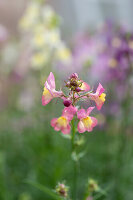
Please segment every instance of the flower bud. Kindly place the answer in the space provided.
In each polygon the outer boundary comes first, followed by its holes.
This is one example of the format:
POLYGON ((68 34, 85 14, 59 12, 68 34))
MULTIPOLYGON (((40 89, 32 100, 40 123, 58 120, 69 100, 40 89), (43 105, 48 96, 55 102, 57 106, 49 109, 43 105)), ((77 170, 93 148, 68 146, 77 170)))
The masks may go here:
POLYGON ((80 92, 82 90, 80 89, 82 88, 79 87, 75 88, 76 93, 77 92, 80 92))
POLYGON ((77 81, 75 79, 71 79, 70 85, 73 87, 77 87, 78 85, 77 81))
POLYGON ((71 100, 67 99, 66 98, 63 102, 63 103, 65 107, 69 107, 71 104, 72 103, 71 100))
POLYGON ((78 74, 76 73, 72 73, 72 76, 71 74, 70 79, 78 79, 78 74))
POLYGON ((64 185, 66 184, 63 184, 59 183, 56 187, 56 190, 57 194, 61 195, 59 196, 67 197, 68 195, 68 187, 64 185))
POLYGON ((95 192, 99 190, 99 187, 96 181, 92 179, 91 178, 88 182, 88 190, 91 192, 95 192))
POLYGON ((66 84, 66 87, 70 87, 70 82, 69 80, 66 84))

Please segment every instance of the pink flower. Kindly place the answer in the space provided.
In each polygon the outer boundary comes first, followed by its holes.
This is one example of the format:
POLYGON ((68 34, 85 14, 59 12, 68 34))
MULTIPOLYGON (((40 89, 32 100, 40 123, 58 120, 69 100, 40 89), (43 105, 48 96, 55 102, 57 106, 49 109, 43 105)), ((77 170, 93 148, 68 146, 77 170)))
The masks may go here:
POLYGON ((79 118, 80 120, 78 124, 78 132, 81 133, 85 132, 86 131, 91 132, 93 129, 97 124, 97 119, 93 117, 90 117, 89 115, 94 108, 95 107, 90 107, 87 109, 87 113, 84 109, 80 109, 77 113, 78 120, 79 118))
POLYGON ((63 93, 61 92, 63 91, 56 91, 55 88, 55 80, 54 76, 52 72, 51 71, 47 79, 47 80, 44 85, 44 89, 42 97, 42 105, 44 105, 44 106, 50 102, 53 98, 57 97, 61 97, 63 93))
POLYGON ((55 132, 56 131, 60 131, 64 134, 69 134, 71 130, 70 122, 73 118, 73 117, 77 111, 77 108, 72 106, 71 104, 71 106, 64 108, 63 112, 61 117, 52 119, 51 122, 51 126, 54 127, 55 132))
POLYGON ((106 94, 104 92, 105 90, 101 84, 99 82, 99 85, 95 93, 94 94, 92 93, 89 94, 90 99, 95 101, 97 109, 100 110, 105 101, 106 94))
POLYGON ((90 90, 90 86, 85 82, 83 80, 81 87, 79 88, 85 92, 89 91, 90 90))

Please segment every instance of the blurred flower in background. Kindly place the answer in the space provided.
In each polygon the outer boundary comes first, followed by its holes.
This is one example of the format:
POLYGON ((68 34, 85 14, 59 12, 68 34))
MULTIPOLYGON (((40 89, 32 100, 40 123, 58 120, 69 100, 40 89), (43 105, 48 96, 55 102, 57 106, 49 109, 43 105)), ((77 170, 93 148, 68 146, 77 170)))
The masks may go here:
MULTIPOLYGON (((124 108, 121 105, 122 102, 127 96, 129 85, 130 80, 132 79, 132 75, 131 70, 132 72, 133 56, 133 32, 125 27, 121 25, 116 25, 109 21, 108 21, 93 32, 87 32, 79 34, 75 38, 72 47, 72 58, 71 62, 65 68, 62 62, 58 67, 64 67, 64 70, 69 71, 75 71, 80 73, 93 84, 97 84, 99 80, 100 82, 108 85, 108 94, 111 100, 105 107, 104 111, 108 115, 120 117, 122 113, 120 110, 124 108), (113 111, 115 107, 116 111, 117 112, 113 111), (111 108, 112 106, 113 110, 111 108), (116 107, 117 104, 117 109, 116 107)), ((131 96, 132 87, 130 83, 130 94, 131 96)))
MULTIPOLYGON (((89 82, 91 91, 95 91, 97 85, 100 83, 105 86, 107 93, 107 99, 101 113, 95 115, 98 120, 98 129, 95 128, 93 134, 86 134, 86 139, 79 136, 76 140, 75 145, 82 149, 82 144, 86 141, 87 143, 84 155, 81 160, 78 194, 81 200, 84 188, 83 186, 89 175, 93 177, 109 189, 109 195, 103 198, 112 200, 133 200, 132 186, 133 162, 132 156, 133 152, 133 141, 132 137, 133 123, 133 47, 133 33, 132 24, 130 29, 122 25, 119 20, 104 22, 104 14, 109 18, 117 19, 121 18, 122 23, 126 3, 128 4, 128 0, 119 1, 91 0, 82 1, 52 0, 42 1, 44 0, 0 0, 0 106, 0 187, 0 199, 10 200, 15 199, 25 200, 36 199, 51 199, 51 198, 37 190, 25 184, 24 180, 31 179, 36 180, 52 189, 59 180, 65 179, 70 187, 70 193, 65 183, 59 183, 56 188, 57 194, 68 198, 72 191, 72 178, 74 174, 71 173, 72 164, 70 162, 70 157, 69 140, 59 134, 54 134, 53 130, 50 126, 50 120, 53 116, 60 116, 60 111, 63 106, 59 101, 54 101, 44 109, 41 104, 42 87, 50 71, 54 71, 57 87, 65 92, 63 80, 73 72, 78 72, 82 80, 89 82), (98 24, 103 21, 102 25, 98 24)), ((99 192, 97 182, 90 180, 87 188, 95 193, 99 192)), ((127 8, 128 18, 132 22, 131 11, 127 8)), ((63 100, 64 105, 71 105, 71 100, 63 100)), ((82 100, 81 105, 87 109, 89 101, 86 103, 82 100)), ((86 198, 90 199, 94 199, 92 194, 88 194, 86 198)))
POLYGON ((22 31, 28 38, 31 49, 32 54, 30 59, 31 61, 31 67, 37 70, 39 70, 48 65, 49 66, 53 65, 54 62, 60 62, 66 63, 70 62, 71 58, 71 56, 70 52, 65 43, 61 38, 60 28, 59 26, 60 22, 60 18, 55 12, 51 6, 44 4, 40 2, 34 2, 32 1, 27 4, 27 7, 24 15, 20 21, 20 28, 22 31))
POLYGON ((8 36, 8 31, 7 30, 4 26, 0 25, 0 45, 5 42, 7 41, 9 34, 8 36))

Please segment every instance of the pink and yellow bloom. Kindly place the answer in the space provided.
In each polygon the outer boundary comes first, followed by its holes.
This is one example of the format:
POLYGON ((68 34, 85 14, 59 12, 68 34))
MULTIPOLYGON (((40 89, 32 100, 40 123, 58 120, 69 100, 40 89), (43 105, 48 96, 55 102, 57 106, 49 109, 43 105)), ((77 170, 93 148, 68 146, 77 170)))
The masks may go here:
POLYGON ((55 88, 55 80, 54 76, 52 72, 50 72, 50 74, 47 79, 44 85, 44 89, 42 97, 42 105, 44 105, 44 106, 50 102, 53 98, 57 97, 61 97, 62 95, 62 91, 56 91, 55 88))
POLYGON ((89 116, 91 112, 94 108, 95 107, 89 107, 86 112, 84 109, 80 109, 77 113, 78 120, 79 118, 80 120, 78 124, 78 132, 81 133, 85 132, 86 131, 91 132, 93 129, 97 124, 97 119, 93 117, 89 116))
POLYGON ((90 86, 85 82, 83 80, 81 87, 80 87, 82 91, 86 92, 90 90, 90 86))
POLYGON ((72 106, 70 106, 67 108, 68 107, 64 108, 64 109, 61 117, 52 119, 51 122, 51 126, 54 127, 55 132, 56 131, 60 131, 64 134, 69 134, 71 129, 70 122, 73 118, 73 117, 77 111, 77 108, 72 106))
POLYGON ((77 112, 77 118, 79 119, 78 126, 78 133, 82 133, 86 131, 91 132, 93 129, 97 124, 97 120, 95 117, 91 117, 90 114, 94 107, 89 107, 86 112, 84 109, 77 110, 76 104, 82 99, 84 100, 88 98, 91 100, 95 101, 97 109, 100 110, 105 100, 105 98, 106 94, 104 92, 105 90, 100 83, 95 93, 90 92, 90 86, 85 82, 80 79, 79 78, 77 73, 74 73, 69 77, 67 83, 65 80, 65 85, 68 90, 69 90, 67 94, 63 93, 63 91, 56 91, 55 88, 55 79, 53 73, 51 72, 44 85, 44 89, 42 97, 42 104, 45 105, 49 103, 53 98, 58 97, 63 100, 63 103, 65 107, 63 110, 62 114, 59 118, 55 118, 51 120, 51 125, 55 130, 56 131, 60 131, 64 134, 69 134, 71 130, 71 128, 70 123, 74 116, 77 112))
POLYGON ((106 94, 104 92, 105 90, 101 84, 99 82, 99 85, 95 93, 90 93, 89 95, 90 99, 95 101, 97 109, 100 110, 105 101, 106 94))

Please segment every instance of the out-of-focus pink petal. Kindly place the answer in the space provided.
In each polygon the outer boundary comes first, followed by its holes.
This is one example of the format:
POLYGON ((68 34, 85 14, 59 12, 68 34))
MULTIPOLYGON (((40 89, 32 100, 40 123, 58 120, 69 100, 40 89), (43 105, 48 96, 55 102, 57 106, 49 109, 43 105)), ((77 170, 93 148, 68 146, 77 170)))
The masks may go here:
POLYGON ((89 128, 85 130, 89 132, 90 132, 94 129, 92 127, 87 127, 89 128))
POLYGON ((86 117, 87 115, 85 109, 80 109, 77 113, 78 120, 79 119, 81 119, 86 117))
POLYGON ((87 110, 87 115, 89 115, 95 107, 96 106, 92 107, 89 107, 87 110))
POLYGON ((61 128, 60 128, 58 124, 54 127, 55 132, 56 131, 60 131, 61 128))
POLYGON ((55 89, 55 78, 52 72, 50 72, 49 77, 48 75, 47 81, 51 89, 55 89))
POLYGON ((42 96, 42 105, 44 106, 50 102, 53 98, 53 97, 50 92, 45 90, 42 96))
POLYGON ((96 94, 101 95, 105 90, 101 84, 99 83, 98 87, 96 91, 96 94))
POLYGON ((91 117, 92 123, 92 127, 95 127, 98 123, 97 119, 95 117, 91 117))
POLYGON ((88 126, 87 131, 90 132, 94 129, 93 128, 97 125, 97 119, 95 117, 91 117, 92 122, 91 126, 88 126))
POLYGON ((82 82, 82 86, 80 87, 82 91, 83 90, 85 92, 89 91, 90 90, 90 86, 85 82, 82 82))
POLYGON ((77 108, 71 105, 72 106, 66 107, 64 109, 62 115, 67 117, 70 122, 77 111, 77 108))
POLYGON ((102 107, 104 103, 105 102, 103 102, 98 99, 96 102, 96 106, 99 111, 102 107))
POLYGON ((63 134, 69 134, 71 129, 70 125, 68 124, 66 128, 62 128, 61 131, 63 134))
POLYGON ((56 97, 62 97, 63 93, 62 91, 58 91, 54 90, 55 91, 52 91, 53 96, 56 97))
POLYGON ((86 130, 86 129, 82 121, 80 120, 78 124, 78 132, 81 133, 85 132, 86 130))
POLYGON ((57 120, 57 118, 53 118, 51 121, 51 126, 54 127, 55 127, 57 120))
POLYGON ((51 94, 53 97, 53 91, 47 81, 45 83, 45 87, 51 94))

